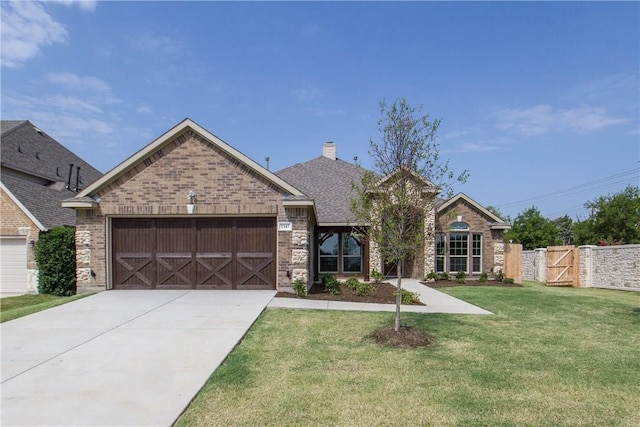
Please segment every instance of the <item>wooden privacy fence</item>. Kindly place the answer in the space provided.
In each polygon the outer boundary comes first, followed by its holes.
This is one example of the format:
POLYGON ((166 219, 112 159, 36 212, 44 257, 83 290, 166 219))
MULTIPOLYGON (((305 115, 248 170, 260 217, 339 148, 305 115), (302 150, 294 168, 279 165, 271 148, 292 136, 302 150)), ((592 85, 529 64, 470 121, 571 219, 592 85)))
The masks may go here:
POLYGON ((504 246, 504 276, 508 278, 513 278, 515 283, 521 284, 522 280, 522 245, 514 243, 506 243, 504 246))
POLYGON ((546 261, 547 269, 547 286, 568 286, 579 287, 579 250, 573 246, 553 246, 547 248, 547 257, 546 261))

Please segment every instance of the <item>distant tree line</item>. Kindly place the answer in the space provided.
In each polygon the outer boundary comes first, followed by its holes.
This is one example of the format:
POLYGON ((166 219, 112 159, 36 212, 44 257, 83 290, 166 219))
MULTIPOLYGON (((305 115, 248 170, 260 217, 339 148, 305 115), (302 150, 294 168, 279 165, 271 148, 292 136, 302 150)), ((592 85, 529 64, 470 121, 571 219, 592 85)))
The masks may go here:
POLYGON ((585 207, 591 211, 588 218, 573 220, 567 215, 552 220, 544 217, 534 205, 522 212, 514 219, 503 216, 495 207, 489 207, 490 210, 511 224, 512 228, 505 233, 505 241, 522 244, 525 250, 561 245, 612 245, 640 243, 640 187, 630 185, 620 192, 605 196, 601 196, 592 201, 585 203, 585 207))

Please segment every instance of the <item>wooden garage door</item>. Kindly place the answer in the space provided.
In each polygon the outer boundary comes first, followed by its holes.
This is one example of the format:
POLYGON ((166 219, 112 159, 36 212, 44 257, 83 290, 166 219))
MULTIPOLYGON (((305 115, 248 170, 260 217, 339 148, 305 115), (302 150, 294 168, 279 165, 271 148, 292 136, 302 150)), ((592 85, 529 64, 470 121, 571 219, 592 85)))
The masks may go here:
POLYGON ((275 289, 276 269, 275 261, 276 243, 275 218, 256 218, 222 219, 186 218, 182 219, 113 219, 112 224, 113 287, 117 289, 275 289))

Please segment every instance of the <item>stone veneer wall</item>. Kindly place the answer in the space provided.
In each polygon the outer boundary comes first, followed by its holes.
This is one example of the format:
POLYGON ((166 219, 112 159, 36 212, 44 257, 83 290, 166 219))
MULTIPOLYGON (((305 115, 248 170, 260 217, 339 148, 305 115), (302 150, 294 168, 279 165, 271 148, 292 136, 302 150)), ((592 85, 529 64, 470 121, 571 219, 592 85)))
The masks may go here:
POLYGON ((523 274, 522 279, 529 281, 546 282, 546 258, 547 248, 541 248, 539 249, 523 251, 522 253, 523 257, 523 274))
POLYGON ((179 217, 187 216, 187 194, 193 190, 197 195, 194 215, 205 217, 274 217, 278 221, 292 222, 293 232, 278 232, 277 253, 278 259, 277 286, 290 287, 294 277, 302 278, 309 277, 309 237, 305 245, 302 233, 309 233, 307 209, 285 208, 282 199, 283 191, 234 158, 226 154, 194 132, 187 131, 162 147, 101 190, 96 194, 102 199, 97 210, 78 209, 76 232, 78 293, 103 290, 107 288, 110 262, 109 248, 108 223, 110 217, 154 217, 158 216, 179 217))
POLYGON ((278 242, 279 272, 284 271, 284 277, 280 276, 278 283, 278 290, 284 291, 293 292, 293 282, 297 280, 301 280, 306 283, 308 290, 314 284, 310 273, 311 269, 311 261, 313 258, 313 252, 310 243, 311 232, 308 217, 308 210, 301 208, 286 208, 287 221, 292 223, 293 231, 280 231, 278 237, 278 242), (287 270, 290 274, 287 278, 287 270))
MULTIPOLYGON (((607 246, 582 246, 578 247, 580 260, 579 283, 580 287, 595 287, 626 290, 640 290, 640 244, 633 245, 607 246)), ((546 282, 546 257, 547 249, 542 248, 533 250, 523 251, 523 280, 546 282)))
POLYGON ((585 287, 598 287, 627 290, 629 289, 640 290, 640 244, 632 245, 608 246, 580 246, 580 286, 585 287))

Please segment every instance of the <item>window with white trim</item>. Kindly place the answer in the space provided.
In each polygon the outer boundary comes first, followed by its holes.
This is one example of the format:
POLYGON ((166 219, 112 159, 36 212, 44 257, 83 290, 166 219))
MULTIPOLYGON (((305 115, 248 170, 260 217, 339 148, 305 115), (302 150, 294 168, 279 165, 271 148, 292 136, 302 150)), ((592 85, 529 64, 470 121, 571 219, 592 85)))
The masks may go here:
POLYGON ((449 272, 457 272, 461 271, 468 272, 468 233, 450 233, 449 248, 449 272))
POLYGON ((482 234, 472 234, 472 273, 482 273, 482 234))
POLYGON ((445 272, 446 250, 446 233, 437 233, 436 238, 436 272, 445 272))

